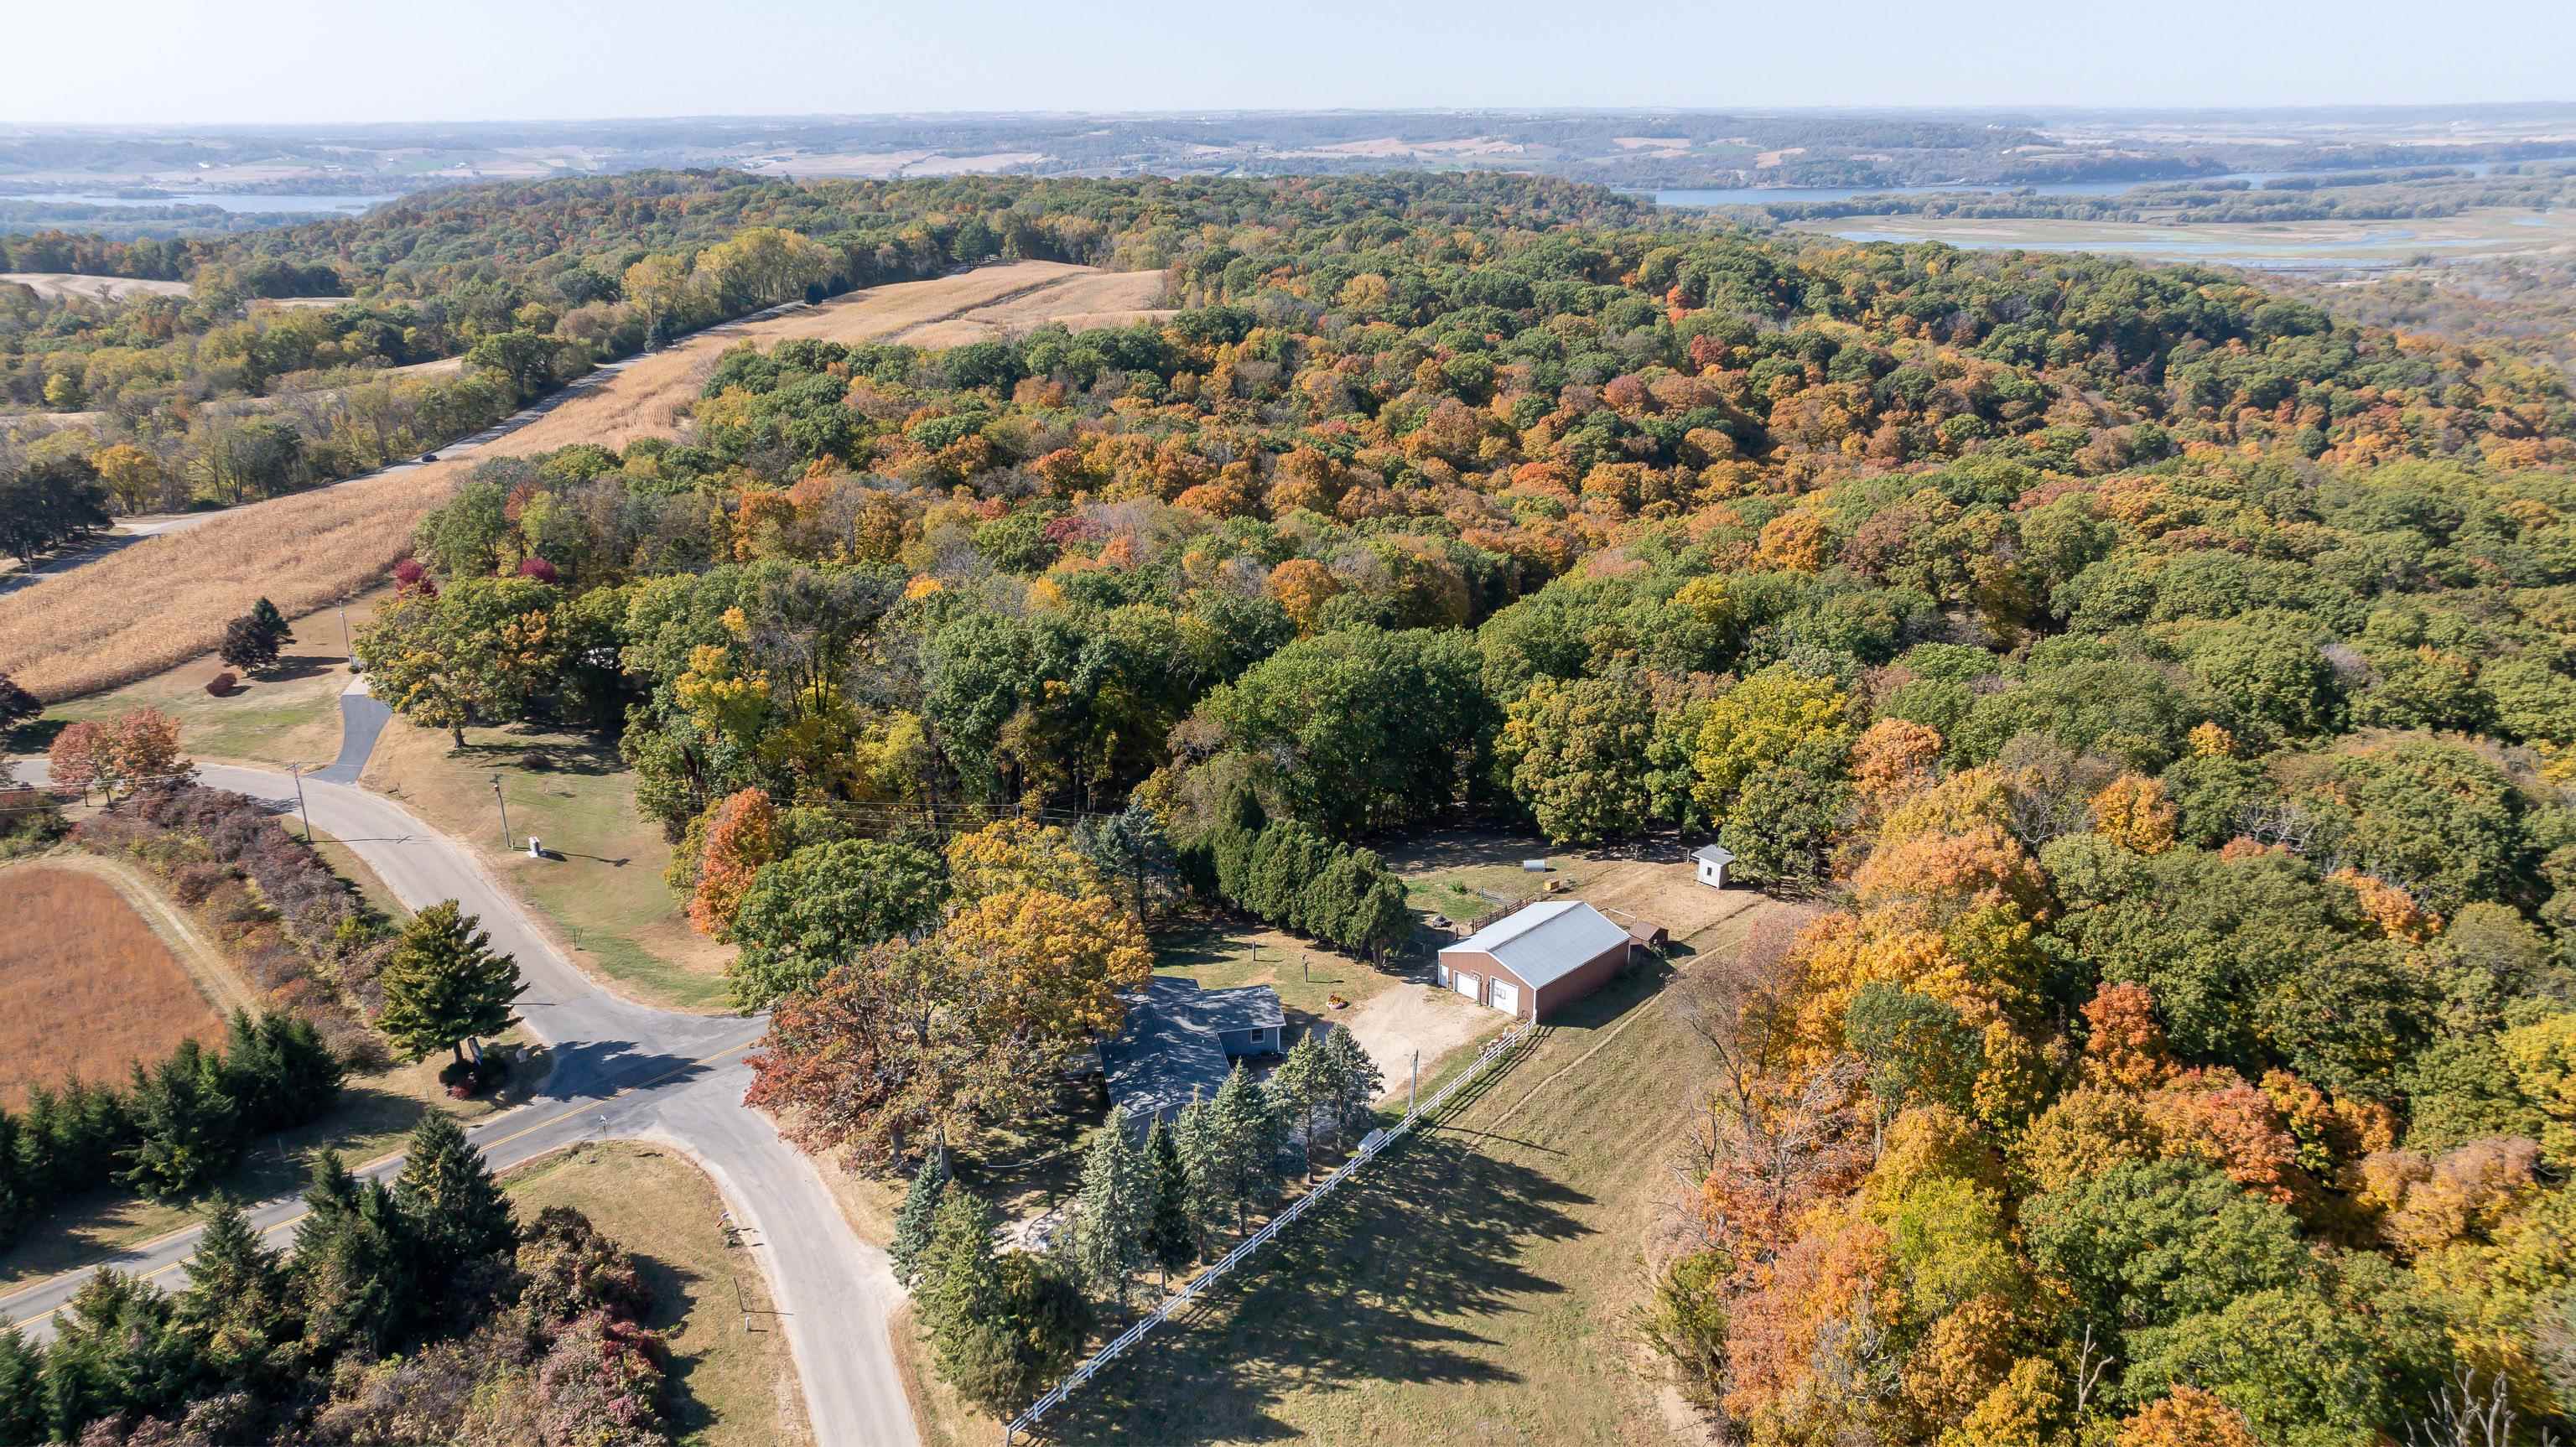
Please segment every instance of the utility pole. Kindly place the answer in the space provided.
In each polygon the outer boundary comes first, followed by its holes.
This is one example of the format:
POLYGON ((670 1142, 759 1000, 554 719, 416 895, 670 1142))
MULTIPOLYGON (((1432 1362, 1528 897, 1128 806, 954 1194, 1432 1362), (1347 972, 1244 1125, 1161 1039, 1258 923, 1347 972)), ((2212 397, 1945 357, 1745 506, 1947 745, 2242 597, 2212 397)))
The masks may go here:
POLYGON ((309 817, 309 810, 306 806, 304 792, 301 787, 300 764, 290 765, 290 774, 294 781, 298 803, 299 814, 302 818, 305 830, 305 842, 310 846, 313 842, 313 832, 309 817))
POLYGON ((514 847, 514 842, 507 822, 506 801, 502 791, 501 776, 496 773, 491 776, 496 799, 498 804, 505 851, 514 847))
POLYGON ((343 633, 344 651, 344 658, 354 659, 354 651, 349 628, 346 617, 345 606, 346 599, 344 597, 335 603, 339 621, 343 633))
POLYGON ((1411 1118, 1415 1111, 1418 1094, 1419 1066, 1419 1048, 1412 1051, 1411 1080, 1409 1086, 1407 1119, 1411 1118))

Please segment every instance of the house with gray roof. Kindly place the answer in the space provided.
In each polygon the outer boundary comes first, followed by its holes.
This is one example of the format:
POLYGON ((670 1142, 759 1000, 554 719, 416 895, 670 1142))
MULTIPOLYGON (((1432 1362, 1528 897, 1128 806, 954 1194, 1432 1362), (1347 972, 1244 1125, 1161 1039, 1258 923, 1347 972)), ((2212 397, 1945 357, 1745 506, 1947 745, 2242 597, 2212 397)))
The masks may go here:
POLYGON ((1266 985, 1207 990, 1191 979, 1156 975, 1142 988, 1125 994, 1126 1015, 1119 1033, 1099 1047, 1110 1100, 1140 1126, 1154 1119, 1168 1120, 1194 1099, 1212 1098, 1241 1057, 1279 1054, 1283 1050, 1284 1010, 1275 989, 1266 985))

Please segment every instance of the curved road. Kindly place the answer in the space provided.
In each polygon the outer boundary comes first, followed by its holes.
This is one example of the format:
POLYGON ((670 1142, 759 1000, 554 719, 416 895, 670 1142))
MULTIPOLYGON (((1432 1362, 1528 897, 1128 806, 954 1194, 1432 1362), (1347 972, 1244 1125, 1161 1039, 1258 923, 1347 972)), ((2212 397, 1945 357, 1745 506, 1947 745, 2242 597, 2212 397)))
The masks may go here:
MULTIPOLYGON (((588 1138, 645 1137, 666 1141, 708 1168, 765 1274, 795 1357, 819 1447, 910 1447, 918 1441, 887 1336, 886 1317, 902 1298, 882 1252, 855 1237, 811 1161, 741 1102, 750 1074, 742 1058, 763 1033, 761 1021, 666 1012, 617 998, 564 958, 463 845, 436 832, 398 805, 350 782, 384 723, 383 705, 355 690, 343 699, 345 746, 334 768, 304 776, 303 799, 316 827, 341 839, 413 908, 452 898, 480 919, 496 948, 516 956, 530 989, 518 1005, 527 1027, 552 1047, 553 1069, 529 1102, 474 1127, 469 1136, 499 1170, 588 1138)), ((47 1336, 52 1316, 97 1266, 111 1266, 170 1283, 194 1248, 198 1230, 190 1228, 0 1298, 0 1316, 47 1336)), ((245 767, 204 766, 202 782, 293 808, 296 786, 287 774, 245 767)), ((273 1243, 289 1239, 303 1206, 291 1198, 262 1203, 252 1217, 273 1243)), ((370 1164, 365 1174, 388 1176, 401 1166, 397 1157, 370 1164)), ((17 771, 33 783, 45 778, 42 762, 27 761, 17 771)))

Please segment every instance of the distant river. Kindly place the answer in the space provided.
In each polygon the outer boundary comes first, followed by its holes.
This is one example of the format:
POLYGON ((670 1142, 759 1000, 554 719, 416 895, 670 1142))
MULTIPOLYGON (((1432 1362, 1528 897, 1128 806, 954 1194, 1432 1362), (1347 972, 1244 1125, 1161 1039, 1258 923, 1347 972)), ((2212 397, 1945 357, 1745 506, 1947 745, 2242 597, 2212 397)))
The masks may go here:
MULTIPOLYGON (((2141 186, 2243 182, 2258 186, 2288 177, 2340 174, 2332 171, 2235 172, 2204 176, 2138 179, 2031 182, 2013 184, 1967 183, 1856 187, 1754 187, 1658 190, 1652 194, 1656 205, 1671 207, 1702 207, 1844 201, 1863 196, 1956 193, 2007 193, 2025 191, 2044 196, 2115 196, 2141 186)), ((2489 175, 2498 162, 2449 163, 2450 169, 2470 175, 2489 175)), ((2366 171, 2387 171, 2411 168, 2395 166, 2357 168, 2366 171)))
POLYGON ((303 214, 358 213, 396 197, 383 195, 373 196, 290 194, 180 193, 149 197, 59 193, 0 194, 0 201, 69 203, 130 208, 183 205, 211 205, 229 213, 294 213, 303 214))

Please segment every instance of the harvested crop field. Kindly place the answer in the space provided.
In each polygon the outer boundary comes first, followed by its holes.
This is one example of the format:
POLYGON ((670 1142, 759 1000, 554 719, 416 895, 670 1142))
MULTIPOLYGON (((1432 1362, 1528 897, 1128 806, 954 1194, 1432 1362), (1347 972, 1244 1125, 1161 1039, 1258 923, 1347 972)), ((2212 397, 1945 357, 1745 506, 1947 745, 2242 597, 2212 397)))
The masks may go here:
POLYGON ((230 511, 201 525, 134 544, 0 599, 0 669, 49 703, 140 679, 210 651, 219 643, 223 624, 265 594, 292 618, 372 585, 407 551, 414 527, 481 459, 544 452, 583 441, 620 449, 638 438, 671 434, 718 356, 733 345, 805 337, 850 342, 887 339, 989 309, 1017 306, 1013 316, 1035 326, 1051 304, 1072 313, 1096 308, 1105 298, 1160 294, 1162 273, 1108 273, 1062 263, 1026 261, 925 281, 879 287, 773 318, 710 329, 581 387, 515 432, 437 464, 407 468, 230 511))
POLYGON ((58 1083, 75 1075, 94 1081, 120 1081, 131 1063, 161 1059, 185 1037, 215 1038, 221 1019, 172 951, 106 878, 84 871, 33 862, 0 871, 0 1063, 0 1105, 19 1106, 31 1085, 58 1083))
POLYGON ((0 670, 49 703, 144 678, 211 651, 220 642, 223 624, 267 595, 292 619, 365 590, 407 552, 416 521, 451 491, 453 478, 429 479, 434 469, 415 468, 244 507, 185 530, 142 539, 76 569, 0 598, 0 670))
POLYGON ((191 291, 190 283, 68 273, 11 272, 0 274, 0 283, 15 283, 29 286, 40 298, 49 299, 74 297, 103 302, 118 302, 148 295, 187 297, 191 291))
POLYGON ((1159 272, 1079 274, 943 321, 925 324, 897 334, 894 340, 917 347, 942 348, 1016 336, 1051 321, 1076 331, 1097 327, 1120 326, 1169 317, 1174 312, 1155 307, 1165 293, 1165 277, 1159 272))

